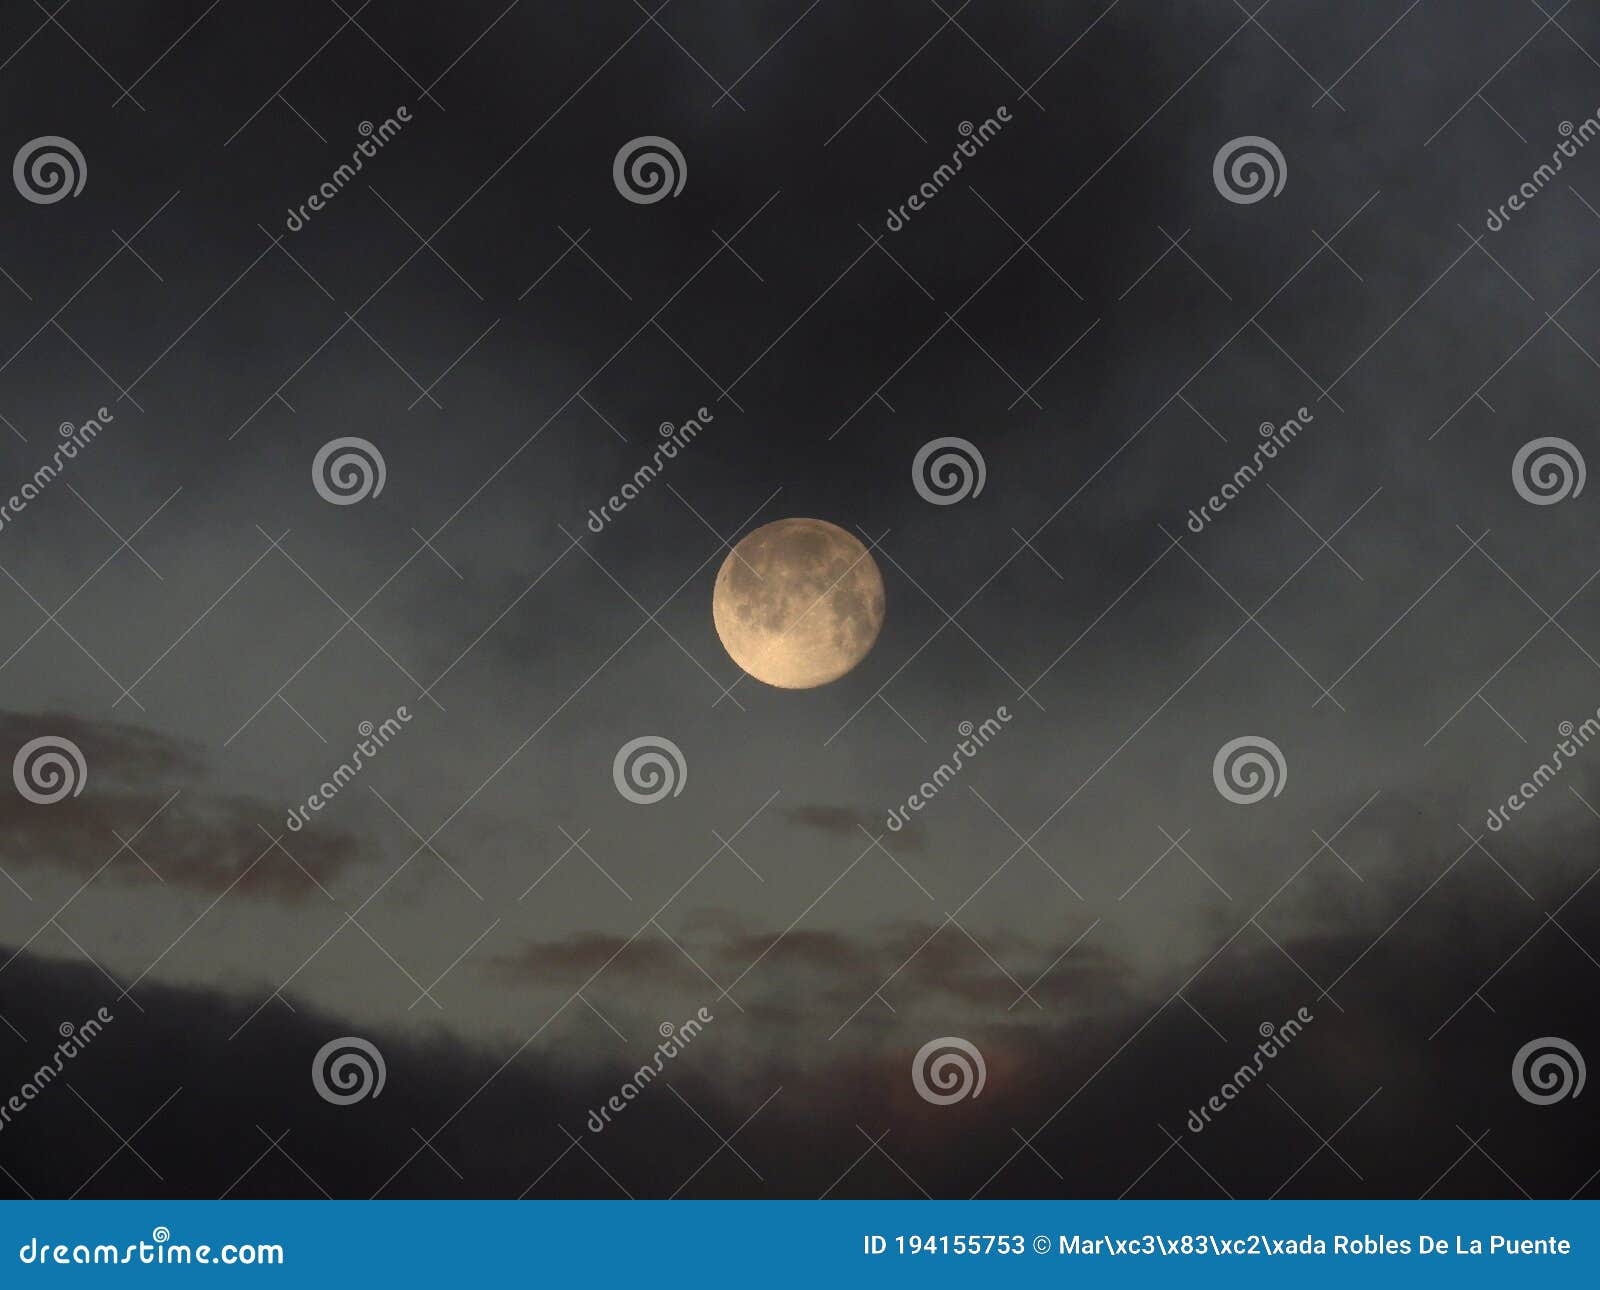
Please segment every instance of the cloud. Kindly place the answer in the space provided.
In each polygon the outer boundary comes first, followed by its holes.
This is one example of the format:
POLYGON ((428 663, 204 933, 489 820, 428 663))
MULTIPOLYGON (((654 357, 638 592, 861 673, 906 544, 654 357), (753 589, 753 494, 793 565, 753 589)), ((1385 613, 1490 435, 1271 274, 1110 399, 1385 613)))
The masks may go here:
POLYGON ((45 807, 28 801, 9 785, 0 794, 0 841, 7 859, 23 867, 61 870, 87 879, 98 873, 131 886, 172 886, 213 896, 230 888, 239 895, 295 905, 317 892, 358 859, 362 851, 353 835, 330 831, 292 835, 274 847, 281 808, 250 797, 216 791, 206 783, 206 766, 196 746, 145 728, 54 713, 28 714, 0 711, 0 750, 14 750, 44 733, 72 740, 81 749, 89 772, 82 794, 45 807))
POLYGON ((619 978, 643 982, 686 984, 705 981, 662 936, 640 937, 630 941, 620 936, 588 931, 550 942, 529 942, 516 951, 495 956, 488 961, 485 971, 500 981, 514 984, 529 983, 582 986, 603 969, 619 978))
POLYGON ((743 1008, 763 1008, 769 1017, 845 1018, 880 991, 909 1009, 952 1009, 961 1016, 1006 1014, 1013 1006, 1066 1008, 1100 1006, 1127 993, 1126 969, 1108 949, 1082 944, 1065 953, 1076 934, 1056 946, 1014 933, 985 931, 977 942, 953 922, 896 921, 853 933, 827 929, 744 928, 736 919, 688 920, 698 930, 669 939, 652 928, 632 939, 594 931, 545 942, 533 942, 489 960, 483 970, 500 982, 594 988, 636 998, 671 993, 679 1004, 692 1004, 725 987, 743 1008))
MULTIPOLYGON (((850 806, 822 803, 813 803, 784 807, 778 812, 784 819, 801 828, 813 830, 834 836, 856 840, 865 846, 869 838, 880 837, 883 833, 883 816, 850 806)), ((895 834, 894 849, 918 852, 925 850, 926 836, 924 831, 914 824, 895 834)))
MULTIPOLYGON (((564 1036, 490 1047, 377 1029, 294 1000, 294 1010, 270 1006, 239 1031, 251 1007, 210 991, 142 985, 143 1013, 117 1001, 95 968, 19 955, 7 970, 4 1035, 19 1082, 53 1053, 58 1025, 108 1007, 116 1019, 67 1067, 65 1081, 114 1125, 139 1125, 159 1109, 136 1144, 159 1178, 114 1143, 68 1089, 48 1088, 5 1127, 7 1185, 37 1196, 116 1196, 621 1196, 755 1196, 1098 1196, 1433 1195, 1441 1197, 1592 1194, 1598 1125, 1586 1099, 1532 1108, 1511 1087, 1511 1056, 1531 1036, 1561 1034, 1595 1060, 1600 1032, 1571 978, 1596 970, 1563 932, 1590 946, 1600 942, 1593 908, 1577 904, 1538 934, 1485 990, 1493 1012, 1470 993, 1527 932, 1510 927, 1487 958, 1483 941, 1451 933, 1426 937, 1431 953, 1418 957, 1413 940, 1341 934, 1230 953, 1209 966, 1179 999, 1108 999, 1091 1015, 1053 1008, 1042 1024, 1020 1026, 1000 1009, 947 1031, 877 1011, 869 1044, 830 1041, 816 1009, 779 1018, 715 1008, 716 1018, 601 1135, 586 1129, 586 1116, 654 1053, 655 1036, 636 1034, 610 1056, 575 1061, 564 1036), (383 1096, 356 1109, 329 1107, 312 1090, 311 1058, 328 1039, 352 1033, 373 1042, 388 1072, 383 1096), (987 1077, 981 1096, 942 1107, 923 1102, 911 1083, 912 1057, 929 1038, 959 1033, 982 1053, 987 1077), (1306 1006, 1313 1020, 1196 1134, 1187 1117, 1257 1053, 1262 1021, 1280 1022, 1306 1006), (1325 999, 1289 960, 1319 961, 1362 964, 1325 999), (708 1124, 730 1134, 759 1179, 719 1145, 708 1124)), ((1487 873, 1440 888, 1408 915, 1430 929, 1499 927, 1506 917, 1501 885, 1487 873)), ((573 972, 617 945, 578 937, 568 948, 573 972)), ((799 938, 795 955, 812 963, 836 948, 824 939, 799 938)))

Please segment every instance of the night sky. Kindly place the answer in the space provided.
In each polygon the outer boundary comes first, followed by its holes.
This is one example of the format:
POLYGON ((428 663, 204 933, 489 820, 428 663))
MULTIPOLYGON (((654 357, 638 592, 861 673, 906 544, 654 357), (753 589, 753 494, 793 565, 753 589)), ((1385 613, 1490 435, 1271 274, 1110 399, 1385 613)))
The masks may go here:
POLYGON ((0 762, 44 738, 82 753, 76 795, 0 791, 0 1099, 33 1087, 0 1122, 0 1191, 19 1196, 1595 1196, 1600 1093, 1530 1101, 1523 1047, 1540 1039, 1600 1061, 1600 743, 1584 746, 1600 705, 1600 485, 1580 486, 1600 451, 1600 8, 1581 2, 1013 0, 639 0, 49 2, 0 10, 3 156, 72 144, 82 191, 0 189, 0 503, 0 642, 0 762), (854 672, 818 690, 777 690, 740 673, 712 627, 711 587, 732 542, 788 515, 827 519, 867 544, 887 586, 883 634, 854 672), (342 1106, 319 1094, 319 1050, 352 1037, 382 1055, 383 1088, 342 1106), (918 1050, 955 1037, 980 1055, 984 1084, 946 1106, 919 1096, 918 1050), (619 150, 652 135, 682 155, 678 193, 632 201, 613 176, 619 150), (617 752, 647 736, 675 747, 674 792, 642 804, 618 790, 617 752), (918 450, 951 437, 982 467, 982 489, 931 501, 918 450), (382 490, 338 497, 314 463, 345 437, 382 457, 382 490), (589 520, 688 418, 704 427, 595 532, 589 520), (1231 190, 1217 157, 1239 139, 1272 167, 1268 191, 1231 190), (376 726, 392 732, 321 808, 289 822, 376 726), (1217 768, 1238 739, 1268 750, 1259 793, 1217 768), (923 795, 969 730, 1004 712, 991 738, 923 795), (711 1017, 644 1082, 666 1030, 711 1017), (66 437, 93 418, 99 433, 35 486, 66 437), (62 1035, 103 1010, 114 1019, 62 1059, 62 1035), (1268 1026, 1301 1028, 1259 1059, 1268 1026), (637 1085, 597 1132, 590 1113, 637 1085))

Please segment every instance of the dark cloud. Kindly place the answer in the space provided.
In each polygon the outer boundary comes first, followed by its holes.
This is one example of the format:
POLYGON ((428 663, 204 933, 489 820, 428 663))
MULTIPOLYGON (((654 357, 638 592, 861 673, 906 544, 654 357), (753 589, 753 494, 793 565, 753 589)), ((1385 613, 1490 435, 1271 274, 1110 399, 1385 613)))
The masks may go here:
POLYGON ((250 797, 220 792, 208 782, 204 759, 194 746, 130 724, 87 720, 60 713, 0 713, 0 747, 18 748, 43 734, 68 739, 81 749, 93 789, 51 805, 38 805, 11 791, 0 795, 0 847, 8 860, 25 869, 61 870, 87 880, 103 873, 117 883, 135 886, 164 885, 211 895, 234 891, 240 896, 298 905, 361 858, 356 838, 332 831, 284 835, 282 811, 250 797))
POLYGON ((598 933, 581 933, 553 943, 525 945, 514 953, 499 955, 489 961, 484 970, 506 982, 538 982, 559 985, 583 985, 604 969, 620 978, 661 982, 665 977, 688 985, 702 980, 668 942, 658 937, 625 938, 598 933))
POLYGON ((778 1062, 792 1018, 722 1008, 663 1073, 598 1135, 586 1128, 587 1114, 655 1053, 652 1033, 606 1057, 575 1062, 565 1042, 536 1042, 509 1051, 374 1030, 295 1001, 255 1014, 214 994, 144 985, 136 1013, 93 970, 20 956, 5 976, 6 1079, 19 1083, 53 1054, 58 1023, 109 1009, 115 1018, 3 1132, 11 1187, 36 1194, 265 1196, 619 1196, 711 1195, 836 1196, 1078 1196, 1361 1195, 1461 1197, 1589 1194, 1599 1129, 1588 1099, 1531 1107, 1512 1090, 1511 1057, 1529 1037, 1558 1033, 1592 1054, 1600 1043, 1590 1010, 1571 992, 1572 975, 1596 970, 1576 945, 1600 943, 1593 900, 1572 907, 1472 999, 1482 947, 1453 930, 1495 923, 1499 886, 1471 880, 1406 916, 1430 951, 1419 959, 1416 938, 1325 936, 1311 942, 1247 940, 1170 1001, 1101 999, 1098 1007, 1052 1008, 1044 1025, 1018 1025, 995 1010, 965 1034, 985 1056, 986 1082, 980 1097, 937 1108, 916 1097, 909 1074, 916 1044, 829 1042, 804 1018, 804 1059, 778 1062), (323 1105, 311 1087, 311 1058, 330 1038, 361 1033, 381 1049, 388 1074, 382 1096, 345 1109, 323 1105), (1256 1055, 1263 1021, 1280 1025, 1304 1008, 1312 1019, 1197 1134, 1187 1119, 1256 1055), (1285 963, 1283 950, 1302 962, 1363 963, 1326 998, 1285 963), (761 1180, 724 1152, 694 1113, 728 1133, 782 1086, 735 1142, 761 1180), (142 1161, 116 1144, 85 1105, 126 1128, 164 1107, 135 1139, 142 1161), (428 1135, 448 1166, 419 1144, 428 1135))
MULTIPOLYGON (((870 844, 872 838, 882 838, 885 830, 885 816, 855 807, 826 803, 810 803, 783 807, 780 812, 783 818, 803 828, 847 839, 859 839, 863 846, 870 844)), ((895 849, 919 852, 926 848, 925 832, 914 824, 895 833, 891 841, 895 849)))
POLYGON ((750 978, 752 984, 731 990, 741 1005, 783 1011, 796 1007, 795 1019, 850 1014, 877 989, 893 981, 892 995, 988 1014, 1004 1014, 1023 1003, 1075 1009, 1104 1006, 1127 990, 1127 966, 1102 946, 1046 943, 1015 934, 993 933, 981 944, 954 923, 898 922, 851 933, 807 928, 748 930, 719 919, 713 924, 690 918, 691 935, 671 940, 651 930, 630 939, 591 932, 553 942, 528 944, 490 960, 483 970, 499 981, 582 987, 602 976, 601 990, 626 994, 642 989, 705 994, 711 982, 750 978))

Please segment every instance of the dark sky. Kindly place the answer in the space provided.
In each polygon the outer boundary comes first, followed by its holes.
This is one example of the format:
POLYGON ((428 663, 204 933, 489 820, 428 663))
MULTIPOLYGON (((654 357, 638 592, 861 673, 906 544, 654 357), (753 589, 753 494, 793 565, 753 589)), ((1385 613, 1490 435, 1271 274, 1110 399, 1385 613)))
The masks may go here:
POLYGON ((88 767, 81 793, 47 805, 0 793, 0 1102, 56 1056, 61 1024, 116 1018, 0 1131, 1 1185, 23 1195, 1593 1195, 1596 1095, 1536 1106, 1517 1095, 1513 1056, 1539 1038, 1598 1056, 1600 748, 1580 750, 1498 831, 1486 820, 1600 704, 1600 529, 1589 488, 1546 505, 1513 464, 1536 439, 1593 461, 1600 369, 1600 144, 1600 14, 1590 5, 1303 0, 1028 4, 998 0, 339 3, 71 3, 0 12, 5 156, 60 135, 84 158, 83 191, 54 202, 0 199, 0 495, 22 489, 75 425, 108 410, 101 434, 0 526, 0 754, 68 739, 88 767), (729 542, 782 516, 826 518, 869 543, 888 589, 884 633, 855 672, 810 692, 743 680, 713 631, 710 589, 729 542), (319 1048, 350 1035, 383 1053, 382 1094, 330 1107, 310 1078, 319 1048), (640 806, 617 791, 612 759, 637 737, 669 739, 687 766, 678 795, 640 806), (916 1096, 913 1054, 947 1036, 983 1055, 982 1094, 945 1107, 916 1096), (613 158, 639 136, 668 138, 686 162, 679 195, 637 204, 613 183, 613 158), (912 474, 919 448, 953 436, 983 457, 983 491, 948 506, 925 501, 912 474), (382 492, 331 506, 312 481, 319 449, 353 435, 382 454, 382 492), (1212 174, 1219 150, 1254 135, 1279 152, 1283 189, 1256 202, 1229 201, 1212 174), (1238 805, 1218 790, 1212 761, 1241 737, 1277 749, 1276 794, 1238 805), (699 1008, 715 1019, 600 1133, 585 1120, 699 1008), (1299 1008, 1315 1018, 1202 1132, 1185 1122, 1299 1008), (300 831, 286 817, 402 705, 412 720, 300 831), (708 425, 598 536, 585 522, 700 407, 708 425), (885 822, 1000 707, 1011 719, 900 832, 885 822), (1188 522, 1290 417, 1301 429, 1197 534, 1188 522), (400 127, 320 211, 288 220, 389 117, 400 127), (885 224, 988 119, 1001 125, 920 210, 885 224))

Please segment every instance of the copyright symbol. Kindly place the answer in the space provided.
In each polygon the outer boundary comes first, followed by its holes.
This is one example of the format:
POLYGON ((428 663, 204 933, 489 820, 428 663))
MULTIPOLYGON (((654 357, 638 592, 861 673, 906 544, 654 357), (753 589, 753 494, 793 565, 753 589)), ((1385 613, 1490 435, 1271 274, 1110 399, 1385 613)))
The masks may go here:
POLYGON ((1050 1253, 1051 1247, 1051 1241, 1049 1237, 1041 1234, 1034 1239, 1034 1248, 1038 1254, 1046 1254, 1050 1253))

